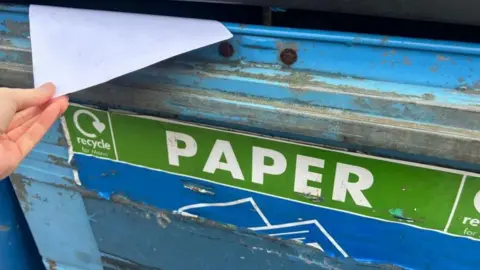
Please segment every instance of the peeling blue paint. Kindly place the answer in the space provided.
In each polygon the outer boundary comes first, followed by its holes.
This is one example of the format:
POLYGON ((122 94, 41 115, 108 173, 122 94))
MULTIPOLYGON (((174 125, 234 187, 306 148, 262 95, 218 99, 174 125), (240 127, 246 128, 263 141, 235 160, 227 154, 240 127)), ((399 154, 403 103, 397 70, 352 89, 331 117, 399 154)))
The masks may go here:
MULTIPOLYGON (((380 146, 352 142, 342 131, 336 118, 318 118, 326 111, 354 113, 363 117, 359 122, 396 120, 420 130, 430 124, 445 128, 460 128, 470 132, 480 130, 478 114, 479 95, 480 45, 467 43, 384 37, 346 33, 225 24, 236 36, 230 41, 236 52, 229 60, 219 56, 216 44, 120 78, 104 86, 107 106, 101 102, 100 90, 91 98, 79 99, 85 103, 120 109, 143 110, 180 119, 275 136, 398 158, 470 170, 480 171, 480 164, 458 160, 455 151, 432 157, 433 149, 414 154, 388 148, 378 137, 368 137, 369 142, 379 142, 380 146), (284 66, 279 59, 280 51, 287 47, 298 52, 299 60, 290 67, 284 66), (130 103, 114 103, 123 94, 130 103), (315 127, 307 133, 300 133, 300 127, 315 127), (294 106, 302 107, 305 114, 299 114, 294 106)), ((159 217, 137 210, 132 202, 123 204, 113 200, 114 196, 122 194, 140 202, 171 210, 186 202, 196 202, 200 196, 210 196, 211 201, 223 199, 228 200, 253 195, 217 186, 208 194, 193 192, 199 183, 193 179, 189 188, 171 174, 159 175, 102 161, 77 158, 81 179, 89 190, 81 190, 75 183, 74 165, 68 163, 68 149, 58 122, 16 172, 17 192, 47 267, 53 262, 58 269, 101 269, 106 250, 111 252, 110 257, 130 263, 179 269, 178 263, 209 264, 212 268, 225 269, 233 262, 259 269, 294 266, 298 269, 334 267, 323 254, 307 249, 308 256, 298 251, 307 247, 296 246, 293 255, 262 239, 233 230, 230 234, 209 228, 192 220, 188 223, 158 221, 159 217), (188 241, 198 246, 196 259, 178 261, 172 247, 188 241), (119 166, 119 172, 108 179, 101 178, 101 169, 119 166), (160 183, 157 178, 172 180, 160 183), (52 217, 44 218, 48 212, 52 217), (240 245, 248 241, 247 247, 240 245)), ((393 224, 381 232, 376 221, 360 221, 335 215, 325 209, 321 211, 298 207, 291 211, 314 217, 320 216, 356 256, 358 261, 366 261, 372 253, 390 259, 376 262, 399 263, 410 260, 406 267, 468 269, 480 263, 473 252, 476 247, 466 239, 447 239, 432 232, 417 232, 393 224), (378 242, 389 244, 396 249, 380 249, 378 242), (349 240, 342 231, 352 232, 355 236, 349 240), (380 231, 383 237, 372 237, 374 231, 380 231), (365 245, 364 239, 373 241, 365 245), (446 247, 439 251, 438 246, 446 247)), ((0 61, 8 65, 21 64, 22 69, 12 83, 23 86, 31 77, 30 41, 28 37, 28 11, 27 7, 3 6, 0 15, 0 40, 5 46, 0 51, 0 61)), ((204 216, 247 228, 242 215, 233 216, 205 210, 204 216)), ((271 211, 292 205, 257 196, 258 200, 271 211)), ((427 136, 419 136, 409 142, 410 151, 424 147, 427 136)), ((397 208, 390 213, 400 218, 409 218, 397 208)), ((299 217, 272 215, 279 220, 299 217)), ((248 209, 240 207, 235 212, 248 214, 248 209)), ((326 244, 331 256, 339 255, 326 244)), ((193 251, 184 245, 182 251, 193 251)))
POLYGON ((19 205, 11 184, 9 178, 0 180, 0 269, 29 270, 42 270, 41 265, 41 259, 34 241, 22 211, 19 205))
MULTIPOLYGON (((403 225, 370 219, 322 208, 303 205, 280 199, 212 183, 208 183, 215 191, 215 196, 208 196, 193 192, 183 187, 184 181, 202 186, 202 181, 187 177, 148 169, 82 155, 75 155, 83 185, 98 192, 106 192, 112 194, 121 194, 135 201, 141 202, 168 210, 176 210, 183 206, 199 203, 227 202, 252 197, 273 225, 299 221, 318 220, 352 258, 358 261, 373 263, 384 263, 393 264, 409 269, 472 269, 471 266, 479 264, 480 260, 475 254, 479 242, 403 225), (106 179, 100 176, 106 168, 119 172, 111 179, 106 179)), ((256 218, 256 212, 250 210, 249 205, 240 205, 225 209, 221 207, 204 208, 191 212, 199 216, 244 228, 260 226, 263 220, 256 218)), ((295 226, 296 231, 308 230, 305 241, 313 238, 320 242, 327 254, 336 257, 341 256, 328 241, 315 234, 314 228, 309 225, 295 226)), ((288 228, 259 232, 265 234, 289 232, 288 228)), ((104 211, 98 207, 88 207, 92 213, 104 211)), ((401 209, 393 209, 391 213, 401 215, 401 209)), ((269 248, 264 245, 259 244, 257 250, 269 248)), ((105 226, 95 223, 99 227, 105 226)), ((149 260, 155 260, 152 256, 149 260)), ((154 241, 149 244, 155 245, 154 241)))

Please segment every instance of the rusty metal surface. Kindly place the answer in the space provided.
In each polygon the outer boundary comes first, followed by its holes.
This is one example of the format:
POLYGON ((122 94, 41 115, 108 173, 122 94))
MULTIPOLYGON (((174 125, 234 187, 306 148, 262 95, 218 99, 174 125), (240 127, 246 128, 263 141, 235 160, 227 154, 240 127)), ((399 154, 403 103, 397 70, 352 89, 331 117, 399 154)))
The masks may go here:
POLYGON ((21 269, 42 270, 41 258, 39 255, 32 236, 30 232, 22 210, 15 195, 9 178, 0 180, 0 204, 1 208, 0 213, 0 269, 21 269))
MULTIPOLYGON (((250 26, 228 25, 236 36, 230 42, 212 46, 133 73, 88 90, 72 95, 72 100, 112 110, 125 110, 196 122, 345 149, 475 171, 479 171, 480 103, 479 86, 480 48, 473 44, 408 40, 387 37, 359 36, 335 33, 312 32, 250 26)), ((61 265, 74 269, 100 269, 106 265, 114 270, 120 267, 161 267, 160 261, 142 261, 131 252, 133 247, 143 249, 154 247, 146 245, 148 238, 141 230, 122 237, 111 236, 116 225, 122 232, 143 226, 161 231, 160 236, 170 232, 178 233, 179 237, 162 246, 165 250, 161 258, 168 259, 173 243, 194 237, 203 245, 223 241, 216 249, 204 250, 208 256, 226 251, 221 247, 244 248, 250 252, 259 245, 270 245, 280 253, 299 257, 299 251, 307 248, 290 243, 272 241, 207 221, 186 219, 132 202, 122 197, 113 197, 112 201, 104 201, 98 193, 80 188, 75 181, 75 166, 68 162, 68 145, 58 122, 12 177, 15 189, 47 268, 55 269, 61 265), (121 244, 131 244, 134 239, 143 240, 126 250, 121 250, 121 244), (239 244, 240 238, 255 242, 246 247, 239 244), (220 240, 210 238, 215 234, 221 234, 220 240), (102 234, 107 241, 101 244, 102 234)), ((0 84, 12 87, 32 87, 32 74, 27 9, 17 7, 4 7, 0 14, 0 84)), ((307 269, 317 266, 311 262, 325 263, 323 255, 310 249, 305 251, 315 259, 301 260, 299 265, 307 269)), ((261 255, 251 257, 250 264, 264 262, 277 254, 254 250, 261 255)), ((225 253, 224 265, 232 261, 225 253)), ((241 255, 235 262, 242 263, 241 255)))
POLYGON ((18 198, 31 228, 47 269, 111 269, 120 270, 195 269, 201 264, 203 269, 226 269, 233 265, 239 269, 399 269, 389 265, 377 265, 373 266, 348 260, 339 260, 328 257, 316 249, 291 241, 285 241, 266 236, 257 235, 253 232, 208 220, 177 215, 145 204, 133 201, 120 194, 116 194, 107 199, 100 193, 80 187, 73 181, 75 167, 69 164, 67 150, 61 139, 64 135, 61 131, 54 128, 11 177, 18 198), (181 254, 195 254, 187 260, 180 260, 181 254))
POLYGON ((110 265, 119 265, 119 269, 203 269, 369 269, 373 267, 377 269, 401 269, 388 265, 379 265, 373 266, 352 261, 341 261, 326 257, 314 249, 291 241, 284 241, 271 237, 257 235, 249 231, 240 229, 233 226, 219 224, 212 221, 175 215, 150 207, 130 201, 126 198, 116 198, 111 201, 86 198, 86 207, 93 216, 91 221, 93 232, 102 240, 99 244, 100 249, 104 252, 102 260, 110 265), (179 253, 189 258, 185 262, 179 263, 179 253), (128 234, 117 234, 121 231, 128 231, 128 234), (137 252, 132 252, 131 246, 135 246, 137 252), (157 233, 145 235, 146 231, 157 233), (152 268, 145 268, 148 264, 152 268))
POLYGON ((375 118, 346 111, 311 107, 293 104, 286 104, 245 97, 234 96, 235 106, 225 105, 233 101, 231 96, 224 99, 222 94, 197 94, 184 89, 166 87, 159 91, 132 89, 115 87, 115 96, 109 91, 107 85, 91 91, 82 92, 75 96, 79 100, 86 103, 94 103, 104 107, 113 105, 139 111, 145 111, 154 114, 169 108, 167 116, 179 115, 197 117, 201 120, 201 116, 212 114, 212 108, 216 108, 217 115, 215 120, 224 122, 242 128, 255 127, 254 131, 274 136, 286 134, 293 139, 299 136, 311 141, 343 148, 353 145, 360 145, 362 149, 369 147, 374 147, 418 155, 439 157, 476 164, 479 157, 479 132, 472 130, 421 124, 385 118, 375 118), (131 94, 134 90, 137 96, 141 91, 141 98, 133 98, 131 94), (193 103, 195 107, 195 112, 187 114, 192 108, 193 103), (330 142, 328 140, 346 143, 343 145, 330 142))
POLYGON ((101 257, 89 224, 88 216, 83 203, 82 190, 75 183, 74 167, 68 163, 68 147, 64 142, 64 138, 60 123, 56 123, 44 139, 31 153, 11 177, 12 183, 16 194, 33 235, 46 269, 102 269, 101 257))
MULTIPOLYGON (((72 101, 117 109, 124 109, 216 125, 338 147, 380 155, 478 171, 479 148, 474 146, 479 143, 479 103, 477 66, 480 62, 477 55, 480 49, 474 44, 404 40, 388 37, 354 36, 298 31, 293 34, 280 29, 267 30, 262 28, 230 25, 236 37, 228 43, 212 46, 175 59, 125 76, 106 84, 72 95, 72 101), (348 54, 363 53, 379 55, 365 60, 359 57, 345 59, 348 54)), ((28 25, 27 15, 15 12, 16 20, 5 18, 3 56, 0 60, 0 78, 3 85, 18 87, 32 86, 28 37, 25 33, 28 25)))

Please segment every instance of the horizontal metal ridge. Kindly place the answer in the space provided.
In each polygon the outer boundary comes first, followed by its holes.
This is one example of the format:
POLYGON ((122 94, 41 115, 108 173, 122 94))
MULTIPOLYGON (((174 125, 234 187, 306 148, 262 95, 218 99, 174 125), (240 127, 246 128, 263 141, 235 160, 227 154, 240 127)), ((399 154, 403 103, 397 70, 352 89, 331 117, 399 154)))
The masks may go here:
POLYGON ((106 84, 90 90, 79 92, 73 96, 73 100, 86 104, 92 104, 105 108, 121 108, 148 114, 170 117, 227 127, 231 127, 264 134, 347 148, 354 145, 365 147, 371 147, 390 150, 417 155, 437 157, 470 163, 478 162, 480 155, 480 131, 427 124, 422 124, 389 118, 372 116, 333 109, 320 108, 239 96, 234 94, 214 93, 197 93, 189 89, 183 89, 169 85, 160 87, 156 90, 135 87, 122 87, 110 84, 106 84))

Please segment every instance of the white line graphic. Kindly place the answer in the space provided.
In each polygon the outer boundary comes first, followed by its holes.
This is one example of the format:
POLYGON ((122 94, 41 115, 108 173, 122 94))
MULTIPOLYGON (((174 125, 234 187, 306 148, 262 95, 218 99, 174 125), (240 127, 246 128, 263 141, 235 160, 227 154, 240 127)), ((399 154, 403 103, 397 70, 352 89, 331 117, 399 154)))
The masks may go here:
POLYGON ((254 200, 250 197, 230 202, 224 203, 202 203, 190 205, 179 208, 176 212, 181 213, 191 209, 201 208, 208 207, 223 207, 236 205, 248 202, 250 202, 256 211, 265 223, 269 226, 271 225, 270 223, 263 213, 259 208, 254 200))
MULTIPOLYGON (((251 203, 253 207, 258 214, 262 219, 266 225, 258 227, 253 227, 247 228, 254 231, 259 232, 267 230, 287 228, 299 226, 304 225, 315 225, 320 231, 341 254, 345 257, 349 257, 347 253, 343 249, 335 240, 317 220, 309 220, 305 221, 288 223, 273 225, 271 224, 253 199, 251 197, 223 203, 201 203, 184 206, 178 209, 175 213, 184 215, 189 216, 197 217, 198 216, 187 212, 186 211, 194 209, 209 207, 226 207, 240 204, 245 203, 251 203)), ((278 233, 274 234, 270 234, 270 236, 276 236, 297 234, 304 233, 308 233, 311 231, 305 230, 301 231, 297 231, 278 233)), ((322 247, 317 243, 308 243, 307 245, 317 248, 323 251, 322 247)), ((291 239, 302 242, 307 238, 305 237, 291 239)))
POLYGON ((338 250, 344 257, 348 257, 348 255, 341 247, 325 229, 317 220, 309 220, 305 221, 289 223, 288 223, 270 226, 256 227, 252 227, 248 229, 250 229, 256 231, 268 230, 275 229, 292 227, 300 225, 306 225, 313 224, 317 226, 318 228, 327 238, 338 250))
POLYGON ((309 231, 308 230, 305 230, 301 231, 297 231, 287 232, 279 233, 269 234, 269 236, 277 236, 290 235, 294 234, 309 233, 309 231))
POLYGON ((311 242, 313 243, 306 243, 306 245, 311 246, 318 249, 322 251, 324 251, 322 247, 317 243, 315 242, 311 242))
POLYGON ((118 155, 115 139, 112 123, 110 115, 110 113, 107 113, 108 119, 109 124, 110 128, 111 135, 113 147, 116 160, 118 160, 118 155))
POLYGON ((463 189, 467 176, 468 175, 464 175, 460 184, 456 198, 451 212, 449 218, 445 227, 444 232, 447 232, 449 228, 459 202, 463 189))

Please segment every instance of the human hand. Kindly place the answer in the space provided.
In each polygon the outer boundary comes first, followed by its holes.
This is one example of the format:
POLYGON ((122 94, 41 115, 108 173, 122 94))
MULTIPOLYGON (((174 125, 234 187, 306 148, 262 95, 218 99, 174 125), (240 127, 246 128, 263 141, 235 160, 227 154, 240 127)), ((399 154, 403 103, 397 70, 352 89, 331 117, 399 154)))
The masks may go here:
POLYGON ((68 97, 62 97, 51 99, 55 92, 55 87, 51 82, 35 89, 18 89, 0 88, 0 180, 5 178, 13 172, 20 163, 31 151, 34 147, 42 138, 57 119, 64 113, 68 106, 68 97))

